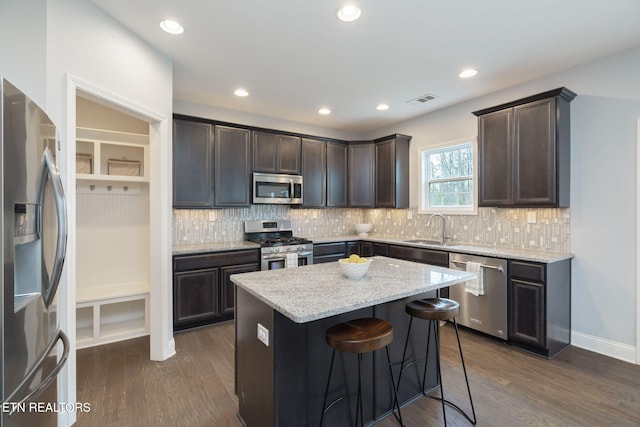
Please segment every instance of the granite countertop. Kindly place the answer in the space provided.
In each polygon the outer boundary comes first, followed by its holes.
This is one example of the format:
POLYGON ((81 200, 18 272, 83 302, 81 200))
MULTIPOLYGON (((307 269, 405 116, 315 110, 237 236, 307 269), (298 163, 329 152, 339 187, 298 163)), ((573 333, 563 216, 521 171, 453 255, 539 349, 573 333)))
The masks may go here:
MULTIPOLYGON (((553 252, 528 249, 504 248, 497 246, 461 244, 449 244, 445 245, 414 243, 405 241, 415 239, 411 237, 380 235, 374 234, 366 236, 351 235, 329 236, 303 236, 316 243, 323 243, 364 240, 365 241, 392 244, 439 250, 455 253, 461 253, 484 256, 547 263, 551 263, 573 258, 573 253, 553 252)), ((253 249, 261 248, 258 244, 246 241, 229 241, 225 242, 214 242, 190 244, 173 244, 173 255, 183 255, 234 250, 253 249)))
POLYGON ((318 264, 303 267, 236 274, 231 276, 232 282, 296 323, 304 323, 352 311, 427 292, 466 281, 478 276, 462 271, 379 256, 375 256, 366 276, 359 280, 354 280, 343 277, 338 262, 318 264))
POLYGON ((411 243, 405 240, 417 239, 413 237, 390 236, 384 235, 371 234, 367 236, 350 235, 344 236, 306 236, 315 243, 324 243, 361 240, 365 241, 416 247, 440 250, 453 253, 461 253, 484 256, 547 263, 552 263, 567 259, 574 258, 572 253, 542 251, 538 250, 513 248, 504 248, 497 246, 482 245, 460 244, 458 245, 454 243, 445 245, 433 244, 411 243))
POLYGON ((234 250, 253 249, 259 249, 261 245, 246 241, 227 241, 225 242, 213 242, 189 244, 174 244, 172 250, 173 255, 185 255, 202 253, 213 252, 218 252, 234 250))

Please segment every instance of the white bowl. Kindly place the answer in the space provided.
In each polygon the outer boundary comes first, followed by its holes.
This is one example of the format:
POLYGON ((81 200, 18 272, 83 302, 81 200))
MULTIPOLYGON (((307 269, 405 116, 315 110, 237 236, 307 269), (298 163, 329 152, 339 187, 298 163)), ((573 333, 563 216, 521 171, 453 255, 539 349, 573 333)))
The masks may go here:
POLYGON ((338 261, 342 272, 347 278, 351 279, 358 280, 364 277, 367 273, 371 264, 372 260, 368 259, 363 263, 350 263, 348 258, 343 259, 339 259, 338 261))
POLYGON ((373 224, 369 223, 363 223, 359 224, 355 224, 356 231, 357 231, 359 236, 367 236, 369 231, 373 228, 373 224))

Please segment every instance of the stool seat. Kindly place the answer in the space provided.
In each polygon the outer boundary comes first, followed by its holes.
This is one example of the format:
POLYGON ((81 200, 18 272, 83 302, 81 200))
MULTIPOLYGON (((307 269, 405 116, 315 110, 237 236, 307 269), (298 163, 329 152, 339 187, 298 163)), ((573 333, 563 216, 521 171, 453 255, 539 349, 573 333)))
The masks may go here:
POLYGON ((460 311, 460 304, 456 301, 445 298, 430 298, 426 299, 416 300, 406 304, 405 309, 408 314, 414 317, 426 320, 448 320, 457 317, 460 311))
POLYGON ((329 346, 336 350, 343 352, 358 353, 367 353, 385 347, 393 341, 393 328, 390 322, 381 319, 371 318, 360 318, 335 325, 329 328, 326 332, 326 340, 329 346))

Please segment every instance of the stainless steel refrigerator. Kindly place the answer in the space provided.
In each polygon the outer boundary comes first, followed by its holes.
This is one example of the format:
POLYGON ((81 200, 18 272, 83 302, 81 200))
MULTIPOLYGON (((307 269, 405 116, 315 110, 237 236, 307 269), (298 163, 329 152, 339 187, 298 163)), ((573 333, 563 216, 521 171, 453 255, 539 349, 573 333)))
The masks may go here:
POLYGON ((56 378, 67 359, 69 348, 68 339, 60 329, 55 299, 65 257, 67 226, 66 209, 62 183, 55 162, 57 143, 55 126, 43 110, 23 93, 5 79, 0 78, 0 89, 2 101, 0 108, 0 170, 2 210, 2 282, 0 328, 0 348, 2 356, 0 374, 2 389, 2 415, 0 427, 56 425, 58 413, 70 409, 66 402, 58 402, 56 378))

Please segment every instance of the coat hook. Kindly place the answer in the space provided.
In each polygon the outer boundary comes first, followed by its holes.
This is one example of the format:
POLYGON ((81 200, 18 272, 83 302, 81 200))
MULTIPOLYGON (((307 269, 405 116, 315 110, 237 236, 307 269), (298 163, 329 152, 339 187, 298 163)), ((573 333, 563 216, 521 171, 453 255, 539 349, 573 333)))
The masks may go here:
POLYGON ((127 186, 123 186, 123 191, 126 192, 128 191, 129 187, 127 186))
POLYGON ((95 185, 91 185, 89 186, 91 191, 94 191, 95 189, 95 185))
POLYGON ((107 190, 110 191, 112 191, 112 187, 113 188, 110 184, 108 187, 107 185, 107 190))

